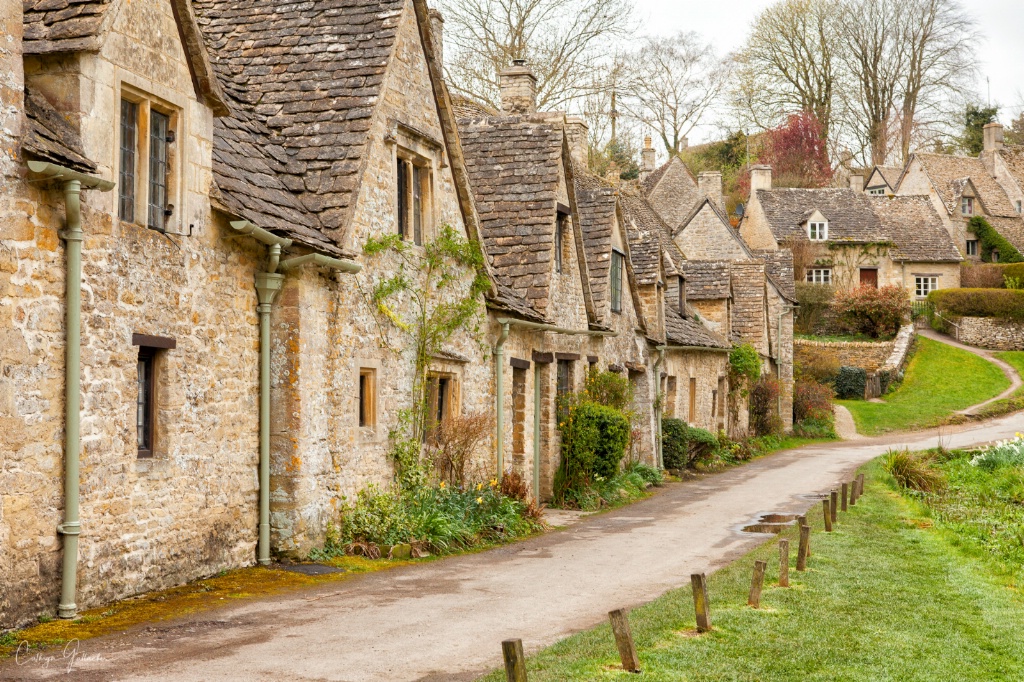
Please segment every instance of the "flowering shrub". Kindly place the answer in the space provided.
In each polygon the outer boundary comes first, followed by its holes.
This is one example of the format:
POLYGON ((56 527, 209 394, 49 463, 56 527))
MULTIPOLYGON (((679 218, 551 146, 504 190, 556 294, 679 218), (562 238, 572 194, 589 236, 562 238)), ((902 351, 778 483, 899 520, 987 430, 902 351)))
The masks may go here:
POLYGON ((1024 434, 1017 432, 1014 439, 999 441, 985 448, 970 461, 972 465, 990 472, 1005 467, 1024 467, 1024 434))
POLYGON ((849 331, 868 335, 874 338, 889 338, 895 336, 904 320, 909 318, 911 311, 911 303, 906 290, 898 285, 889 285, 880 288, 868 287, 860 287, 851 291, 840 291, 835 294, 832 305, 839 324, 849 331))
POLYGON ((782 433, 783 423, 778 411, 780 388, 779 382, 773 377, 765 375, 751 388, 749 402, 749 419, 751 428, 756 436, 763 436, 782 433))

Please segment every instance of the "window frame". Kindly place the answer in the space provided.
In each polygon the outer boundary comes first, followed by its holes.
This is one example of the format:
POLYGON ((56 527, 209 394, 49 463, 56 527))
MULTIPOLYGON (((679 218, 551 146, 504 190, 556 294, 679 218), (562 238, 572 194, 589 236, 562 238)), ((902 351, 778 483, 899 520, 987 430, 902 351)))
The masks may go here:
POLYGON ((828 285, 832 285, 832 270, 831 266, 826 268, 810 268, 806 270, 805 280, 807 283, 828 285))
POLYGON ((813 242, 828 241, 828 220, 823 221, 808 221, 808 239, 813 242))
POLYGON ((979 240, 975 239, 973 240, 966 240, 965 252, 967 256, 979 256, 979 240))
POLYGON ((678 311, 680 315, 686 315, 686 297, 685 278, 681 275, 677 276, 678 299, 677 303, 678 307, 678 311))
POLYGON ((961 215, 966 216, 971 216, 975 215, 974 197, 968 196, 961 196, 961 215))
POLYGON ((564 272, 564 240, 565 234, 568 224, 568 214, 558 210, 556 214, 555 233, 554 245, 555 267, 556 273, 561 274, 564 272))
POLYGON ((613 248, 611 257, 611 261, 609 269, 609 300, 611 313, 622 314, 622 277, 625 260, 625 254, 613 248))
POLYGON ((939 276, 926 274, 920 275, 915 273, 915 297, 919 299, 927 298, 928 294, 934 291, 938 290, 938 286, 939 276))
POLYGON ((358 375, 357 400, 357 423, 360 428, 376 429, 377 424, 377 369, 370 367, 360 367, 358 375))
POLYGON ((138 350, 137 367, 136 431, 137 441, 137 458, 142 459, 152 458, 155 452, 156 382, 155 380, 157 349, 141 345, 138 350))
POLYGON ((136 188, 138 164, 139 103, 122 97, 119 100, 120 118, 118 127, 119 133, 118 182, 118 219, 125 222, 134 222, 136 206, 136 188), (126 135, 130 130, 131 136, 130 142, 126 142, 126 135), (131 119, 128 126, 126 119, 131 119), (130 161, 130 169, 126 168, 130 161))
POLYGON ((879 187, 877 188, 869 188, 866 190, 868 195, 877 197, 880 196, 885 196, 885 187, 879 187))
POLYGON ((433 160, 415 152, 406 147, 400 146, 396 150, 394 167, 395 171, 395 200, 396 232, 403 241, 408 241, 417 246, 421 246, 430 239, 434 226, 434 181, 433 160))
POLYGON ((459 381, 458 375, 453 372, 434 370, 429 370, 427 374, 427 419, 423 426, 423 441, 429 444, 436 444, 436 430, 450 415, 459 413, 460 409, 459 381))

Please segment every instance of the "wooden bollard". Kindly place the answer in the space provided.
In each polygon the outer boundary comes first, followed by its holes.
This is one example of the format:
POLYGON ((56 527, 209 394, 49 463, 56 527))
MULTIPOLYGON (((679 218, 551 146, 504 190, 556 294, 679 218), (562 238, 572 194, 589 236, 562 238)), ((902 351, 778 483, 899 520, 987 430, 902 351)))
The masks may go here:
POLYGON ((844 482, 841 485, 841 508, 844 513, 848 510, 848 483, 844 482))
POLYGON ((706 578, 704 574, 691 574, 691 580, 696 617, 697 628, 698 632, 707 632, 712 629, 710 613, 710 605, 706 578))
POLYGON ((506 675, 507 682, 527 682, 527 677, 525 659, 521 639, 514 639, 502 641, 502 648, 505 665, 506 675))
MULTIPOLYGON (((802 528, 803 526, 808 525, 807 519, 805 515, 797 516, 798 528, 802 528)), ((806 552, 806 556, 809 557, 811 556, 811 552, 809 540, 808 541, 806 552)))
POLYGON ((825 532, 832 532, 832 518, 830 508, 830 503, 828 499, 824 499, 826 500, 822 500, 825 532))
POLYGON ((830 494, 830 511, 831 521, 833 525, 837 522, 838 504, 838 490, 832 490, 830 494))
POLYGON ((806 571, 807 563, 807 558, 809 554, 810 526, 804 524, 800 526, 800 534, 798 552, 797 565, 796 570, 801 572, 806 571))
POLYGON ((627 614, 622 608, 609 612, 610 623, 624 671, 636 673, 641 672, 639 660, 632 636, 627 614))
POLYGON ((855 505, 858 497, 858 482, 856 477, 851 483, 851 505, 855 505))
POLYGON ((863 474, 859 474, 857 478, 858 492, 858 497, 862 497, 864 493, 865 475, 863 474))
POLYGON ((789 539, 780 539, 779 544, 780 561, 779 576, 779 581, 778 583, 780 587, 789 587, 789 539))
POLYGON ((750 591, 748 598, 748 605, 756 609, 760 607, 760 600, 763 587, 764 577, 767 565, 766 561, 755 561, 750 591))

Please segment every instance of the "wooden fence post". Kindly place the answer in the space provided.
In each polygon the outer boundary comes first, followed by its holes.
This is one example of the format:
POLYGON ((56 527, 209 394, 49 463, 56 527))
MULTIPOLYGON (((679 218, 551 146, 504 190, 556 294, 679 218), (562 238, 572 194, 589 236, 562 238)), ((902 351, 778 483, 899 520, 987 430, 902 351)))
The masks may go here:
POLYGON ((844 482, 841 485, 841 499, 842 511, 845 512, 848 510, 848 483, 844 482))
POLYGON ((826 499, 822 500, 825 532, 832 532, 832 518, 830 508, 830 501, 826 499))
POLYGON ((502 648, 505 665, 506 675, 507 682, 528 682, 527 677, 525 661, 521 639, 515 639, 502 641, 502 648))
POLYGON ((779 578, 779 587, 789 587, 789 539, 780 539, 779 544, 780 561, 779 578))
POLYGON ((766 561, 755 561, 751 586, 748 598, 748 605, 756 609, 760 607, 760 600, 763 587, 764 577, 767 565, 766 561))
POLYGON ((810 527, 807 524, 800 525, 800 534, 798 552, 797 566, 796 570, 802 572, 806 570, 807 560, 809 553, 810 527))
POLYGON ((622 608, 609 612, 611 626, 624 671, 636 673, 641 672, 639 660, 631 632, 627 614, 622 608))
MULTIPOLYGON (((798 527, 809 526, 807 520, 806 515, 802 515, 797 517, 798 527)), ((806 555, 808 558, 811 557, 811 551, 809 542, 809 538, 808 541, 806 551, 806 555)))
POLYGON ((858 475, 857 479, 858 485, 858 497, 863 496, 864 492, 865 475, 863 473, 858 475))
POLYGON ((691 580, 696 617, 697 628, 698 632, 707 632, 712 629, 710 613, 710 608, 706 577, 703 573, 691 574, 691 580))
POLYGON ((830 494, 830 511, 831 521, 833 525, 837 522, 838 504, 838 490, 832 490, 830 494))
POLYGON ((850 485, 850 502, 851 506, 855 505, 858 496, 857 493, 857 480, 858 479, 854 478, 850 485))

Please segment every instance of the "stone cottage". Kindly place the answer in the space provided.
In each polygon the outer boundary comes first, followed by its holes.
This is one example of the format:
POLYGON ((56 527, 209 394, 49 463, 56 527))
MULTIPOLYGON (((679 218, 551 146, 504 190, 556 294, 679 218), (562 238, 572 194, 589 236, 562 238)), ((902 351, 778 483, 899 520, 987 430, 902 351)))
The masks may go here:
POLYGON ((788 247, 794 254, 794 276, 796 280, 848 289, 863 286, 879 287, 894 284, 904 287, 915 297, 922 298, 934 289, 958 287, 960 257, 937 212, 927 202, 911 197, 871 197, 852 188, 803 189, 771 187, 771 168, 756 165, 751 172, 751 197, 740 230, 745 242, 756 248, 769 251, 782 247, 788 247))
POLYGON ((871 171, 867 176, 867 180, 864 184, 864 192, 870 196, 893 196, 900 177, 902 173, 903 168, 894 166, 874 166, 871 171))

